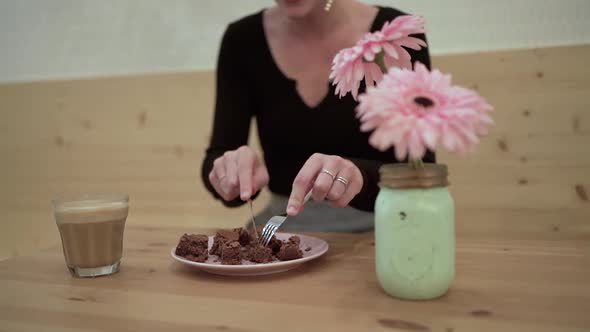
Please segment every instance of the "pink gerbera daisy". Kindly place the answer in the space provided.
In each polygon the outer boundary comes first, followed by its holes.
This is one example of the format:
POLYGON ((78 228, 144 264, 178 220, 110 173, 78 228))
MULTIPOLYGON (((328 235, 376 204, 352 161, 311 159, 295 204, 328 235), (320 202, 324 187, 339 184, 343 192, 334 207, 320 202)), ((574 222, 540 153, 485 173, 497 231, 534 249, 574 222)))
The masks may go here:
POLYGON ((384 52, 384 61, 387 68, 398 67, 412 69, 411 56, 406 49, 407 48, 415 50, 419 50, 423 47, 427 47, 426 41, 409 35, 425 33, 425 20, 423 17, 410 15, 403 15, 390 22, 386 22, 379 33, 383 35, 384 42, 381 45, 384 52))
POLYGON ((488 114, 493 108, 474 91, 457 86, 451 85, 451 78, 437 70, 429 71, 422 63, 416 63, 414 71, 405 69, 392 69, 385 75, 377 87, 369 88, 366 94, 359 96, 360 102, 357 112, 362 123, 361 131, 373 131, 369 141, 371 145, 382 151, 394 146, 397 160, 404 160, 408 154, 411 160, 421 160, 427 149, 434 150, 439 144, 451 152, 463 154, 472 150, 479 141, 478 137, 487 133, 486 127, 494 122, 488 114))
POLYGON ((390 22, 386 22, 381 30, 372 33, 368 33, 352 47, 341 50, 334 58, 330 78, 336 86, 335 93, 342 97, 350 92, 356 100, 361 81, 365 78, 365 84, 369 87, 380 81, 383 75, 383 71, 375 61, 378 54, 383 56, 383 64, 387 68, 397 67, 404 68, 411 68, 411 56, 404 47, 418 50, 427 46, 425 42, 419 38, 411 37, 410 35, 424 32, 424 19, 418 16, 404 15, 397 18, 390 22))
MULTIPOLYGON (((359 43, 359 45, 341 50, 334 59, 331 73, 329 77, 333 82, 336 87, 335 93, 342 97, 350 91, 354 99, 356 99, 361 82, 364 77, 367 86, 372 86, 381 79, 382 73, 378 65, 372 62, 367 62, 363 60, 364 54, 371 54, 371 50, 365 45, 359 43)), ((375 54, 372 55, 374 60, 375 54)))

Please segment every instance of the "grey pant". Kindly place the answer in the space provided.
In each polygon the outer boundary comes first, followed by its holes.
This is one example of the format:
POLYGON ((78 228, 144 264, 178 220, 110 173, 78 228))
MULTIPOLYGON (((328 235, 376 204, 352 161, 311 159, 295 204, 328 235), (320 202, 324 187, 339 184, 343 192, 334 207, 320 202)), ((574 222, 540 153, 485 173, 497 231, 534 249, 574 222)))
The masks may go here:
MULTIPOLYGON (((328 201, 317 202, 312 199, 305 206, 304 210, 298 215, 294 217, 289 217, 281 227, 280 231, 299 232, 361 232, 374 230, 374 213, 358 210, 351 207, 341 208, 333 208, 328 201)), ((288 197, 272 194, 269 204, 256 216, 257 226, 263 225, 273 216, 285 213, 288 201, 288 197)))

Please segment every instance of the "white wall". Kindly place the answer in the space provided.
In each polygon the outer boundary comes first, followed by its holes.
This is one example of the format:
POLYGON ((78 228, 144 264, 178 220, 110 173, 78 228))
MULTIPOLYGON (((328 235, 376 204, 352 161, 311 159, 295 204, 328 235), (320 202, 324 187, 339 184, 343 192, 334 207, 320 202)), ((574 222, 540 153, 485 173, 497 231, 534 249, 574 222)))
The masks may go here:
MULTIPOLYGON (((15 0, 0 0, 0 81, 19 81, 167 71, 178 71, 214 68, 221 32, 227 23, 239 17, 273 4, 272 0, 15 0)), ((433 54, 586 43, 590 43, 590 0, 383 0, 365 2, 393 6, 409 12, 427 16, 430 46, 433 54)))

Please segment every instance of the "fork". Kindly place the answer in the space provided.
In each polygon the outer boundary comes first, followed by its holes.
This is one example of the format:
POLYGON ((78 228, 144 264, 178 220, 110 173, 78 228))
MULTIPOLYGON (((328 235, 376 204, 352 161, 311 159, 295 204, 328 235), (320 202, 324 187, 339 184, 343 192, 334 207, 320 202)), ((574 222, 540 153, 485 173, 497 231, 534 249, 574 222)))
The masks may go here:
MULTIPOLYGON (((263 229, 259 238, 259 243, 263 245, 263 246, 267 246, 271 239, 279 228, 284 222, 287 218, 287 212, 280 215, 274 216, 268 220, 263 229)), ((310 190, 306 195, 304 199, 303 204, 307 203, 311 197, 312 191, 310 190)))

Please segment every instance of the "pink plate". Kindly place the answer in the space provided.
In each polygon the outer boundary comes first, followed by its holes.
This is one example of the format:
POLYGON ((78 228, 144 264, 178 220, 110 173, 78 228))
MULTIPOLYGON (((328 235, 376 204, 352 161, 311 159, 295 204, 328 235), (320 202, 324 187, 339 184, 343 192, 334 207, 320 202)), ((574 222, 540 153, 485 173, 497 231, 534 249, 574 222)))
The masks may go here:
MULTIPOLYGON (((263 264, 258 264, 247 261, 243 261, 243 265, 223 265, 219 262, 215 262, 216 256, 210 256, 206 262, 200 263, 191 261, 179 256, 175 255, 175 248, 172 247, 171 254, 174 259, 184 264, 192 266, 205 272, 221 275, 234 276, 251 276, 271 274, 287 271, 295 268, 305 263, 321 256, 327 252, 329 247, 327 242, 318 238, 310 236, 287 233, 277 233, 276 235, 279 240, 285 240, 294 235, 299 236, 301 240, 300 247, 303 252, 303 257, 299 259, 288 261, 279 261, 263 264), (308 251, 306 251, 307 248, 312 248, 308 251)), ((209 248, 211 248, 213 241, 213 236, 209 236, 209 248)))

